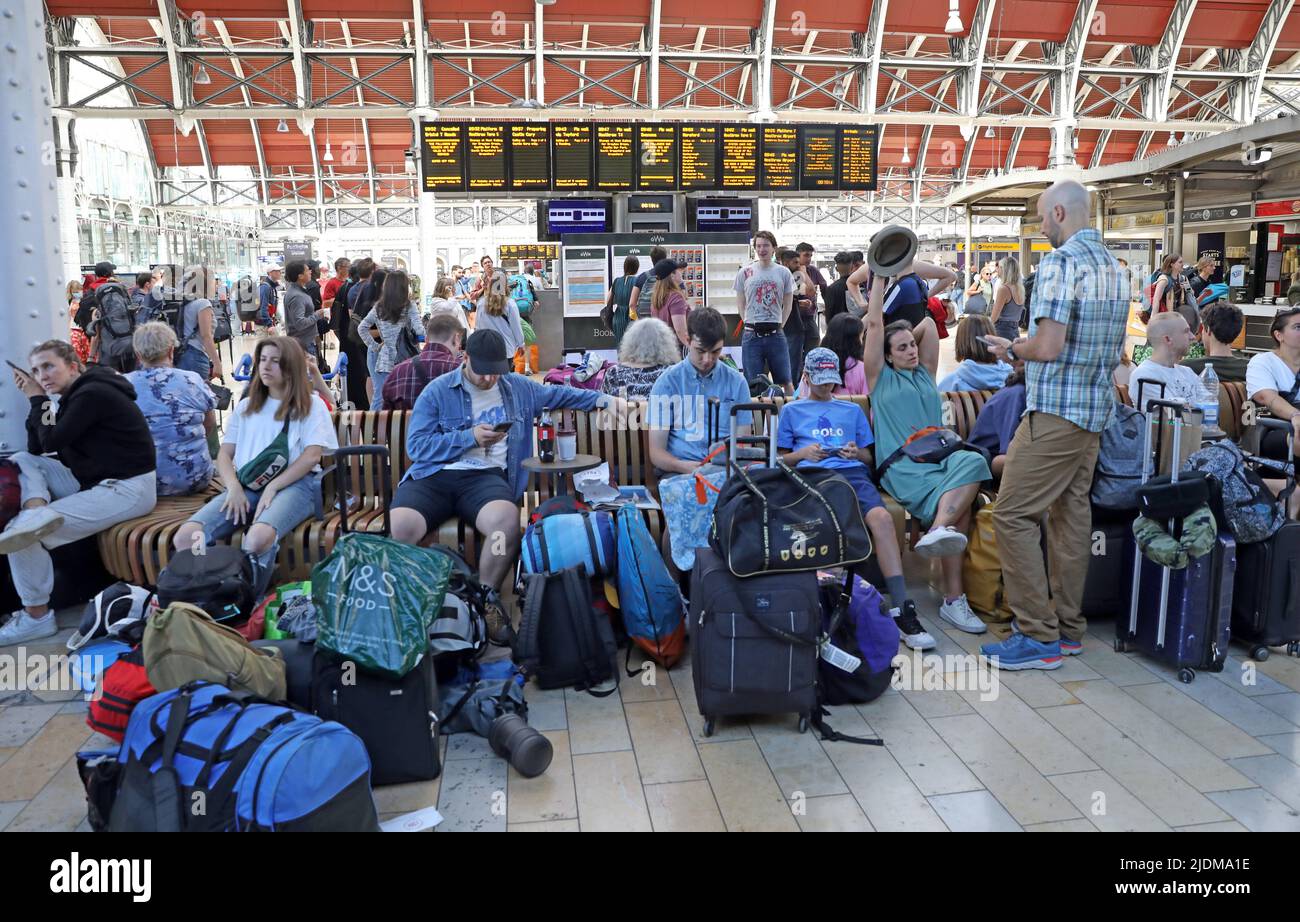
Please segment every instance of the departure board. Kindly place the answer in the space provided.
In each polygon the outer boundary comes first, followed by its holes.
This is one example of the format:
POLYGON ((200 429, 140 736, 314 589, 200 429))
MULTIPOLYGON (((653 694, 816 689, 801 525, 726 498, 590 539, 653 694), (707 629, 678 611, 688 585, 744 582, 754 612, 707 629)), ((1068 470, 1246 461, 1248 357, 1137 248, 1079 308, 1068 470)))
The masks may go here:
POLYGON ((876 187, 876 154, 878 138, 875 126, 849 127, 840 127, 840 189, 846 190, 874 191, 876 187))
POLYGON ((717 188, 727 190, 750 190, 758 188, 759 181, 758 136, 758 127, 734 125, 722 125, 719 147, 720 174, 717 188))
POLYGON ((595 183, 593 188, 599 191, 628 191, 634 189, 636 168, 635 145, 635 124, 597 124, 595 138, 595 183))
POLYGON ((678 129, 676 125, 668 124, 648 125, 637 125, 637 143, 638 161, 637 188, 646 191, 677 189, 677 179, 679 152, 678 129))
POLYGON ((761 129, 761 188, 772 191, 798 191, 798 164, 799 132, 796 126, 764 125, 761 129))
POLYGON ((550 126, 545 123, 512 123, 509 130, 510 142, 509 146, 510 188, 517 191, 537 190, 544 191, 551 189, 550 126))
POLYGON ((552 187, 557 191, 575 190, 588 192, 593 186, 593 126, 588 123, 551 123, 553 178, 552 187))
POLYGON ((464 139, 463 125, 455 123, 421 123, 421 163, 422 187, 424 191, 464 191, 466 186, 464 139))
POLYGON ((661 124, 495 121, 435 122, 420 124, 421 189, 431 192, 491 193, 526 192, 576 192, 768 191, 773 193, 873 190, 877 187, 878 126, 871 125, 760 125, 688 122, 661 124))
POLYGON ((684 123, 679 126, 680 138, 679 142, 680 160, 679 182, 681 190, 711 190, 717 188, 718 138, 718 126, 684 123))
POLYGON ((507 172, 507 153, 508 125, 503 122, 484 122, 467 124, 465 141, 467 186, 469 192, 507 191, 509 187, 507 172))
POLYGON ((838 145, 839 129, 832 126, 805 125, 800 127, 801 141, 800 147, 801 153, 799 184, 800 190, 836 190, 839 184, 838 167, 839 158, 838 145))

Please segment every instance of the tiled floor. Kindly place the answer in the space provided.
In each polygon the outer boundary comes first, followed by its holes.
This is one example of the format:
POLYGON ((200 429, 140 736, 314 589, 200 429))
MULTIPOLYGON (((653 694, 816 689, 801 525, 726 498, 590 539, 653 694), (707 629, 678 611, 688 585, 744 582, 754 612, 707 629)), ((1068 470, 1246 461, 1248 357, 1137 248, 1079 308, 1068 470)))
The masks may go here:
MULTIPOLYGON (((1222 675, 1201 674, 1190 686, 1138 654, 1118 655, 1110 648, 1111 623, 1099 622, 1085 641, 1085 654, 1057 672, 1003 675, 996 698, 955 688, 952 674, 943 690, 891 691, 867 706, 834 708, 829 723, 845 734, 883 736, 885 748, 821 742, 812 734, 797 734, 793 716, 722 722, 713 738, 703 739, 688 664, 624 681, 618 695, 600 699, 571 691, 528 690, 532 721, 555 746, 555 760, 542 778, 524 779, 495 757, 481 738, 461 735, 450 739, 440 780, 379 789, 375 796, 384 818, 436 804, 445 818, 441 830, 556 831, 605 830, 946 830, 1107 831, 1180 829, 1190 831, 1300 830, 1300 661, 1277 654, 1263 664, 1249 664, 1238 649, 1222 675)), ((86 728, 83 702, 57 696, 0 694, 0 830, 11 831, 84 829, 84 809, 73 756, 77 750, 107 743, 86 728)), ((962 654, 981 642, 922 616, 940 641, 939 654, 962 654)), ((937 608, 922 562, 909 555, 909 578, 927 612, 937 608)), ((76 615, 68 613, 51 649, 60 649, 76 615)))

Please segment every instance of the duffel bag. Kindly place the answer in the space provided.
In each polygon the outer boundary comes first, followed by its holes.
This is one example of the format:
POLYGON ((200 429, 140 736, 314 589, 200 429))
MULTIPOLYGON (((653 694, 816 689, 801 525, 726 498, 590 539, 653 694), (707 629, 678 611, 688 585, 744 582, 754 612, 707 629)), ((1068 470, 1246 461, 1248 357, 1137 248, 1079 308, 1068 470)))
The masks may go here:
POLYGON ((276 701, 284 701, 286 696, 286 676, 284 663, 277 649, 256 649, 234 629, 216 623, 206 613, 192 605, 177 602, 151 616, 145 629, 142 647, 148 680, 160 691, 172 690, 197 680, 223 684, 236 691, 243 691, 276 701))
POLYGON ((156 694, 157 690, 148 679, 145 667, 142 647, 137 646, 107 667, 101 677, 98 693, 92 696, 88 707, 87 722, 91 729, 113 739, 118 742, 122 741, 131 715, 138 703, 156 694))
POLYGON ((182 602, 199 607, 216 621, 234 626, 241 624, 251 615, 257 602, 253 564, 248 555, 239 549, 228 545, 201 548, 199 554, 186 549, 174 553, 158 577, 157 600, 160 608, 165 608, 175 602, 182 602))
POLYGON ((339 724, 210 683, 197 682, 152 697, 136 707, 115 761, 92 766, 87 786, 93 813, 107 818, 107 831, 379 831, 370 780, 370 762, 360 738, 339 724))
POLYGON ((605 576, 615 571, 617 538, 612 516, 606 512, 576 512, 563 514, 549 515, 529 525, 523 537, 521 552, 523 567, 526 573, 552 574, 580 565, 588 577, 605 576))
POLYGON ((711 549, 725 561, 733 574, 742 578, 764 573, 802 571, 852 565, 865 560, 871 553, 871 543, 854 488, 842 477, 827 469, 796 470, 780 462, 775 466, 748 471, 736 466, 717 499, 709 541, 711 549))

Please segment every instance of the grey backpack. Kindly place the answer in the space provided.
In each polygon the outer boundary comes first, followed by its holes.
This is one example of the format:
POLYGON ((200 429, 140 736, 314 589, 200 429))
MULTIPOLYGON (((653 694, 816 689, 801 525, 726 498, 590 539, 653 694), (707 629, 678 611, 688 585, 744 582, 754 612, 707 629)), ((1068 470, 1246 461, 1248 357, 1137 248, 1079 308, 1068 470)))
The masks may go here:
POLYGON ((1094 506, 1112 510, 1134 510, 1138 509, 1137 490, 1140 485, 1146 447, 1145 416, 1136 409, 1117 403, 1111 418, 1101 435, 1099 453, 1091 490, 1091 501, 1094 506))
POLYGON ((1225 439, 1202 448, 1189 458, 1188 466, 1207 475, 1218 486, 1222 501, 1221 509, 1212 490, 1211 505, 1217 520, 1228 527, 1238 544, 1255 543, 1269 539, 1282 527, 1286 519, 1282 503, 1277 501, 1258 473, 1250 468, 1243 453, 1235 443, 1225 439))

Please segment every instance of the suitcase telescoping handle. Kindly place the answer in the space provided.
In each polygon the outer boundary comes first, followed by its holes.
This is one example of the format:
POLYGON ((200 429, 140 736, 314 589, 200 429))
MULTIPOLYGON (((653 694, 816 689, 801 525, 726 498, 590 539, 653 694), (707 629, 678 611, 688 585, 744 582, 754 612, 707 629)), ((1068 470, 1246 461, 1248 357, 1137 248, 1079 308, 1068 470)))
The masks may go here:
POLYGON ((358 445, 338 448, 335 452, 336 470, 340 479, 341 494, 339 502, 341 535, 350 532, 348 521, 348 500, 351 490, 351 468, 349 458, 372 456, 380 460, 380 488, 383 507, 383 535, 391 535, 391 475, 389 449, 385 445, 358 445))
MULTIPOLYGON (((1188 408, 1186 404, 1161 398, 1152 398, 1138 403, 1146 412, 1146 449, 1143 459, 1141 484, 1147 483, 1155 467, 1155 457, 1160 445, 1153 435, 1159 431, 1167 408, 1173 417, 1171 475, 1171 482, 1177 482, 1181 461, 1180 454, 1183 420, 1183 414, 1188 408)), ((1135 543, 1134 554, 1134 565, 1130 599, 1129 636, 1135 636, 1137 632, 1138 610, 1142 564, 1142 551, 1135 543)), ((1160 609, 1157 631, 1157 648, 1163 648, 1166 631, 1168 596, 1171 574, 1169 568, 1162 568, 1160 609)), ((1140 391, 1147 382, 1139 382, 1140 391)), ((1174 527, 1171 519, 1168 527, 1174 527)), ((1160 384, 1162 394, 1164 384, 1160 384)))
MULTIPOLYGON (((737 462, 739 448, 745 445, 758 445, 767 449, 769 466, 776 467, 776 440, 774 430, 765 436, 754 434, 746 436, 737 436, 735 419, 740 412, 765 415, 774 412, 774 406, 768 402, 750 402, 733 404, 730 408, 731 426, 732 435, 730 440, 729 459, 729 468, 734 468, 737 462)), ((757 423, 751 427, 754 431, 759 428, 757 423)))

